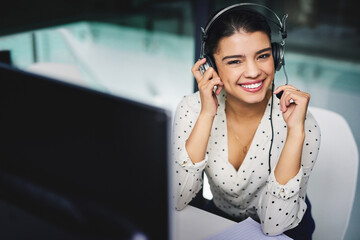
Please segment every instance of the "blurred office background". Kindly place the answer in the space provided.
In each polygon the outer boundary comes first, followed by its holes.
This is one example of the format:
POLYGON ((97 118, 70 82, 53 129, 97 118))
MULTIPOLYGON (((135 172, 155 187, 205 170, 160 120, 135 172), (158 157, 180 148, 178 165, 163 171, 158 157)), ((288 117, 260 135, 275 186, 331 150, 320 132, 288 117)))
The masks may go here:
MULTIPOLYGON (((199 56, 199 31, 210 13, 221 8, 241 1, 199 0, 173 0, 169 1, 151 0, 134 0, 123 3, 119 1, 34 1, 11 2, 12 8, 1 17, 0 26, 0 48, 2 61, 10 61, 12 65, 18 68, 39 73, 103 92, 128 98, 169 109, 173 112, 182 97, 194 91, 194 79, 190 70, 194 62, 199 56)), ((290 83, 311 94, 311 106, 323 108, 339 113, 348 121, 360 150, 360 18, 355 7, 355 0, 326 1, 322 0, 295 0, 248 1, 263 4, 271 8, 281 17, 288 12, 288 38, 286 42, 286 68, 290 83)), ((354 206, 345 239, 352 240, 359 239, 360 207, 360 177, 358 183, 354 206)), ((285 83, 284 72, 280 71, 276 75, 276 85, 285 83)))

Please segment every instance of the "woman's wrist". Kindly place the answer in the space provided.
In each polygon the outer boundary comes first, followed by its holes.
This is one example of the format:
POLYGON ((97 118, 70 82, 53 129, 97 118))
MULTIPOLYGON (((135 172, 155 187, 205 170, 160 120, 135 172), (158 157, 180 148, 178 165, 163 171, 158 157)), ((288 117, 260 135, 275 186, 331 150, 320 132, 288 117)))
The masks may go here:
POLYGON ((213 121, 215 117, 216 113, 209 113, 203 110, 201 110, 201 111, 198 118, 204 120, 208 120, 213 121))
POLYGON ((301 140, 304 140, 305 138, 305 133, 304 126, 298 126, 300 127, 296 127, 288 128, 287 133, 287 137, 297 138, 301 140))

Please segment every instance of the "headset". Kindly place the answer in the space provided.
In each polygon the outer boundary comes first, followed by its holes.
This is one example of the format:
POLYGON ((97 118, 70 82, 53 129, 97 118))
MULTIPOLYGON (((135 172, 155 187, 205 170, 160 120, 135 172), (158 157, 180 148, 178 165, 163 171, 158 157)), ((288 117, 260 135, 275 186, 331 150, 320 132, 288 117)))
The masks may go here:
MULTIPOLYGON (((270 12, 274 15, 278 22, 274 21, 259 12, 257 12, 270 22, 274 24, 279 29, 279 33, 281 38, 281 42, 272 42, 271 44, 275 70, 279 71, 283 65, 283 68, 286 79, 286 86, 288 83, 288 77, 285 68, 285 62, 284 58, 285 48, 285 40, 287 36, 286 21, 288 14, 285 14, 281 20, 276 13, 266 6, 254 3, 238 3, 225 8, 217 13, 216 15, 209 20, 205 28, 201 28, 202 36, 201 35, 202 42, 201 46, 200 59, 206 58, 206 62, 202 65, 201 65, 199 70, 203 74, 209 67, 213 67, 216 71, 216 66, 213 60, 213 57, 205 54, 205 45, 208 38, 208 33, 215 21, 218 19, 225 13, 236 8, 246 7, 250 6, 256 7, 260 7, 270 12)), ((272 134, 271 142, 269 152, 268 164, 269 168, 269 175, 271 172, 271 152, 274 136, 273 126, 272 119, 273 97, 271 99, 270 119, 272 134)), ((283 91, 282 91, 275 95, 280 99, 282 95, 283 91)), ((274 88, 274 80, 273 82, 273 90, 274 88)))
POLYGON ((202 36, 201 35, 202 42, 201 46, 200 59, 206 58, 206 63, 200 66, 200 70, 202 74, 210 67, 217 68, 213 60, 212 56, 207 56, 205 53, 205 45, 208 38, 208 33, 214 23, 218 19, 225 13, 236 8, 246 7, 247 6, 251 6, 260 7, 270 12, 274 15, 278 22, 276 22, 269 18, 258 12, 260 14, 266 19, 273 24, 278 27, 281 38, 281 42, 275 42, 271 43, 272 50, 274 61, 275 70, 279 71, 283 65, 285 65, 284 57, 285 47, 285 40, 287 36, 286 21, 288 14, 285 14, 281 21, 276 13, 266 6, 254 3, 238 3, 240 4, 235 4, 225 8, 217 13, 213 18, 209 20, 205 28, 201 28, 202 36))

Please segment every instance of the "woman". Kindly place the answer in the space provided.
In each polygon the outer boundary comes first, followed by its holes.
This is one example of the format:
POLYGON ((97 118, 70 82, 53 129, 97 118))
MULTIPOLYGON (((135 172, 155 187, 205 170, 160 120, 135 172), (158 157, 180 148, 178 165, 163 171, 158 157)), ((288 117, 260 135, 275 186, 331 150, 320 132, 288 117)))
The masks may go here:
POLYGON ((193 65, 192 72, 197 81, 199 91, 183 98, 178 106, 174 120, 174 151, 176 174, 176 209, 181 210, 191 201, 202 187, 202 173, 205 169, 214 198, 209 208, 213 212, 236 221, 241 221, 250 216, 260 222, 264 233, 268 235, 277 235, 284 232, 295 239, 311 239, 314 226, 306 196, 307 183, 318 153, 320 140, 320 130, 311 113, 307 111, 310 95, 290 85, 286 85, 273 89, 275 70, 271 46, 271 31, 265 17, 255 11, 243 7, 223 14, 208 34, 205 53, 212 57, 217 69, 211 67, 202 75, 199 69, 207 60, 202 58, 193 65), (282 98, 278 99, 273 95, 283 91, 282 98))

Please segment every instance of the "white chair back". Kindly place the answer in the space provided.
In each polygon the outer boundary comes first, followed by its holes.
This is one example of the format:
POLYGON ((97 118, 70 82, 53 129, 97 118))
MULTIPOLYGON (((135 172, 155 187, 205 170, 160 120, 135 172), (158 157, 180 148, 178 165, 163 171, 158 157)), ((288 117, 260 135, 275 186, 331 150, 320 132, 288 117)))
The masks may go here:
POLYGON ((319 124, 321 132, 321 141, 319 154, 308 184, 307 194, 312 205, 312 214, 315 220, 316 228, 313 237, 314 240, 320 240, 324 239, 331 240, 343 240, 348 225, 355 196, 358 170, 358 149, 352 132, 346 120, 340 115, 331 111, 319 108, 309 107, 309 110, 313 115, 319 124))

